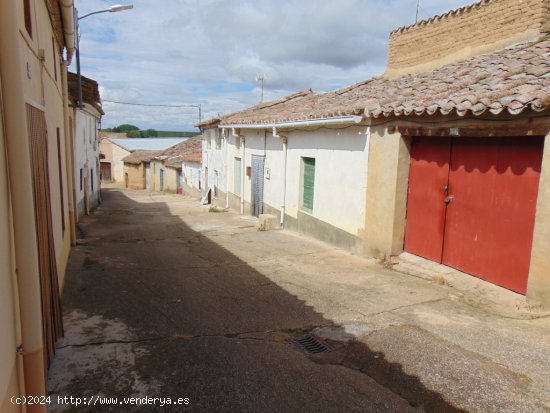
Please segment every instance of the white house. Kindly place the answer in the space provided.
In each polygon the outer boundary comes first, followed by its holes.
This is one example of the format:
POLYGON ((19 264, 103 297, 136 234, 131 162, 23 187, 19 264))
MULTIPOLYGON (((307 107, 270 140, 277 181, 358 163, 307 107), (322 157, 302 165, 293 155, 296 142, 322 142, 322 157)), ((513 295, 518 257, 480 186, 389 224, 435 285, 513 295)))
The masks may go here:
POLYGON ((82 76, 82 108, 78 104, 78 86, 77 75, 73 73, 68 73, 69 93, 72 104, 74 123, 73 127, 74 133, 73 155, 74 159, 74 178, 75 186, 73 195, 75 200, 77 219, 84 214, 88 214, 98 203, 100 199, 100 184, 99 133, 101 117, 104 113, 101 106, 98 84, 93 80, 82 76))
POLYGON ((405 252, 448 266, 524 295, 533 303, 550 306, 549 216, 550 140, 550 87, 547 76, 550 70, 547 1, 525 0, 525 5, 533 14, 526 15, 515 0, 486 1, 391 32, 387 73, 330 93, 315 94, 308 90, 200 124, 206 132, 217 127, 226 138, 228 204, 249 215, 270 214, 278 218, 283 228, 292 228, 338 246, 385 260, 405 252), (438 42, 418 42, 418 39, 438 38, 438 42), (460 32, 452 31, 457 26, 464 27, 460 32))
MULTIPOLYGON (((318 98, 310 89, 277 100, 259 104, 247 110, 203 123, 204 135, 213 135, 216 128, 220 131, 221 153, 225 152, 227 200, 226 204, 246 215, 274 214, 283 227, 296 230, 345 248, 355 250, 360 231, 364 228, 366 188, 366 179, 368 164, 368 128, 363 125, 358 125, 352 117, 340 118, 336 123, 331 120, 317 120, 310 122, 298 122, 261 124, 261 116, 277 116, 278 110, 318 98)), ((223 166, 223 162, 218 161, 216 165, 223 166)), ((210 158, 210 165, 214 164, 210 158)))
POLYGON ((218 120, 214 119, 210 124, 208 120, 205 124, 201 123, 203 131, 202 136, 202 172, 200 177, 200 181, 203 192, 210 189, 210 198, 212 203, 224 207, 228 206, 227 177, 227 136, 222 129, 217 128, 217 124, 218 120))

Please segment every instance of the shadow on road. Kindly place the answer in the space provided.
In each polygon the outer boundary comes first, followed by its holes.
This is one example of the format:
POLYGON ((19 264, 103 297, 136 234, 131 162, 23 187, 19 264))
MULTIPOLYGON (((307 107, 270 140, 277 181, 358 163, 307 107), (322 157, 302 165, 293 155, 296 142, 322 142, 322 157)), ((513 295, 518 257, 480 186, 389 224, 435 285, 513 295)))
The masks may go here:
MULTIPOLYGON (((426 388, 419 379, 404 372, 400 365, 386 360, 383 353, 373 351, 349 335, 347 341, 327 341, 332 351, 311 355, 292 342, 320 326, 339 327, 240 259, 187 225, 162 202, 154 202, 142 193, 140 203, 116 189, 102 190, 103 206, 93 215, 85 218, 79 223, 84 237, 72 251, 62 296, 68 335, 59 350, 49 381, 52 394, 127 396, 186 397, 190 399, 189 411, 237 411, 296 412, 300 411, 453 412, 461 411, 445 401, 442 396, 426 388)), ((184 411, 185 407, 149 406, 145 411, 184 411)), ((56 411, 86 411, 86 408, 58 407, 56 411)), ((113 408, 95 406, 92 411, 120 411, 113 408)))

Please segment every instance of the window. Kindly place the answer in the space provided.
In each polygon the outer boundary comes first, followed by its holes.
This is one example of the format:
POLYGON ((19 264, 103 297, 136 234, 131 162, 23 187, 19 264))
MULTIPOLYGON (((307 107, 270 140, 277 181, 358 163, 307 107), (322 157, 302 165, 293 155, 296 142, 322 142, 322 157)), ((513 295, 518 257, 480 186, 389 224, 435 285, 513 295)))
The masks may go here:
POLYGON ((80 183, 80 191, 84 190, 83 189, 83 170, 81 167, 80 169, 79 181, 80 183))
POLYGON ((306 158, 302 158, 303 162, 303 183, 302 204, 302 208, 307 211, 312 211, 313 209, 314 192, 315 170, 315 158, 306 158))
POLYGON ((30 37, 32 38, 32 20, 31 9, 30 0, 23 0, 24 16, 25 23, 25 27, 30 37))
POLYGON ((90 173, 91 192, 93 193, 94 191, 94 175, 93 170, 94 172, 93 168, 91 168, 90 173))
POLYGON ((235 159, 234 166, 234 194, 237 196, 241 196, 241 192, 242 168, 241 158, 236 157, 235 159))

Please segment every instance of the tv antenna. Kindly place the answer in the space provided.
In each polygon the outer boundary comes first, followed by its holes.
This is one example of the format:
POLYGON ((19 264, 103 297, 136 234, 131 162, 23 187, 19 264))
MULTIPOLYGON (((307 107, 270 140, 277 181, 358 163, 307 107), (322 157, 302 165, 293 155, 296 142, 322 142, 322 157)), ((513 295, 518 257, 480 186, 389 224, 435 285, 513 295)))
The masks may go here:
POLYGON ((264 92, 264 84, 265 76, 262 74, 257 73, 256 76, 255 80, 260 83, 261 90, 261 94, 260 103, 263 102, 264 92))
POLYGON ((416 14, 416 18, 415 23, 419 22, 418 21, 418 19, 420 4, 420 0, 417 0, 416 14))

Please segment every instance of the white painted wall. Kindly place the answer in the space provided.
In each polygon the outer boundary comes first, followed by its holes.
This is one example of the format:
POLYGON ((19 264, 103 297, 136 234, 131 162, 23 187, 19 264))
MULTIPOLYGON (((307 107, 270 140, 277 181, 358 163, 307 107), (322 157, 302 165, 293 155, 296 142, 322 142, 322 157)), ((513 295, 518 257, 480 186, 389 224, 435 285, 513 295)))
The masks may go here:
MULTIPOLYGON (((310 215, 343 230, 355 235, 364 228, 368 153, 367 138, 367 127, 354 126, 349 128, 286 132, 281 129, 278 133, 288 137, 286 200, 286 214, 297 218, 299 210, 306 213, 301 207, 302 179, 302 157, 310 157, 316 159, 315 177, 314 206, 310 215)), ((264 203, 280 210, 283 203, 283 186, 284 170, 283 145, 281 140, 273 137, 271 131, 255 130, 243 130, 239 133, 245 136, 245 152, 244 167, 251 166, 252 155, 266 155, 265 168, 271 177, 264 179, 264 203)), ((228 139, 227 160, 228 166, 227 171, 230 192, 234 192, 234 167, 235 157, 241 158, 242 150, 237 148, 236 139, 231 135, 228 139)), ((251 178, 246 176, 243 190, 245 201, 251 202, 251 178)), ((245 215, 251 212, 245 209, 245 215)))
POLYGON ((184 183, 193 188, 200 190, 203 186, 198 182, 201 182, 202 167, 200 163, 188 162, 183 162, 182 165, 184 183))
POLYGON ((112 179, 116 182, 120 183, 124 183, 124 164, 122 160, 124 158, 130 154, 130 152, 126 150, 115 144, 111 144, 112 148, 112 179))
MULTIPOLYGON (((220 129, 214 128, 205 130, 203 133, 202 152, 202 171, 204 176, 206 172, 206 168, 208 168, 208 186, 213 189, 216 184, 217 188, 221 191, 227 192, 227 166, 226 162, 227 156, 227 141, 220 129), (216 145, 216 136, 219 136, 219 146, 216 145)), ((206 179, 202 179, 202 184, 204 185, 206 179)))
POLYGON ((88 177, 88 188, 92 207, 97 205, 99 199, 100 183, 99 148, 99 127, 100 115, 95 108, 87 104, 85 104, 83 109, 75 109, 75 143, 74 147, 75 175, 75 186, 77 214, 81 216, 85 210, 84 192, 85 178, 88 177), (82 187, 80 183, 80 171, 82 168, 82 187), (93 175, 93 191, 92 188, 92 173, 93 175))

